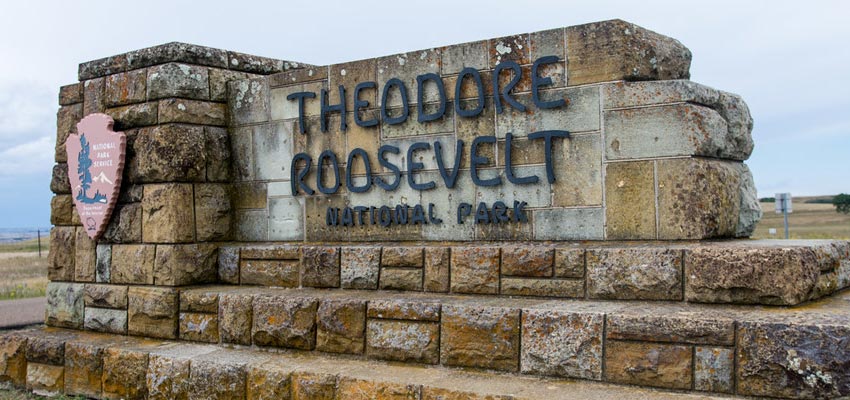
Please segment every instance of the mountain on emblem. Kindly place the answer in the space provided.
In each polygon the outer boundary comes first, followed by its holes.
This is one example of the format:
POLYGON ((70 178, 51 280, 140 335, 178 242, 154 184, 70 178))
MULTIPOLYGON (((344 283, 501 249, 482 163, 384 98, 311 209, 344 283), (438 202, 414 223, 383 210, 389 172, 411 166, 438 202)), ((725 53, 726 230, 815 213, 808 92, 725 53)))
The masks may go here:
POLYGON ((112 128, 115 121, 107 115, 98 113, 88 115, 77 124, 77 134, 70 134, 66 142, 69 171, 69 179, 74 191, 74 204, 87 233, 93 239, 97 239, 105 230, 118 197, 125 158, 126 137, 123 132, 114 132, 112 128))

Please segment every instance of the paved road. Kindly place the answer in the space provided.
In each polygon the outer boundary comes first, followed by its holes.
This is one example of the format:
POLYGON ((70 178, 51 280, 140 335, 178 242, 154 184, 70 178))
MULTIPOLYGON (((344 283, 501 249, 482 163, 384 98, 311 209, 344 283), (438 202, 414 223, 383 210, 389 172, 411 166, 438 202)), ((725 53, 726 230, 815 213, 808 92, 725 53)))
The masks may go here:
POLYGON ((0 329, 6 329, 12 327, 18 327, 35 324, 43 323, 46 303, 46 297, 0 301, 0 329))

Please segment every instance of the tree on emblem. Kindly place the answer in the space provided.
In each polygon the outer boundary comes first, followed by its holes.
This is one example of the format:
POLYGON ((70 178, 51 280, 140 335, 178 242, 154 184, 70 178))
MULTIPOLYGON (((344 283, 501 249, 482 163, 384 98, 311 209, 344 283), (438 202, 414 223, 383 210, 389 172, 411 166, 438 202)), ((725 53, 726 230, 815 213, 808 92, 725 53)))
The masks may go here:
POLYGON ((107 203, 106 196, 97 191, 96 192, 93 197, 88 197, 87 192, 92 182, 92 177, 90 172, 90 168, 93 163, 90 157, 90 146, 85 137, 85 133, 80 135, 81 150, 78 156, 78 173, 81 181, 80 190, 77 195, 77 199, 83 203, 87 204, 102 203, 107 203))

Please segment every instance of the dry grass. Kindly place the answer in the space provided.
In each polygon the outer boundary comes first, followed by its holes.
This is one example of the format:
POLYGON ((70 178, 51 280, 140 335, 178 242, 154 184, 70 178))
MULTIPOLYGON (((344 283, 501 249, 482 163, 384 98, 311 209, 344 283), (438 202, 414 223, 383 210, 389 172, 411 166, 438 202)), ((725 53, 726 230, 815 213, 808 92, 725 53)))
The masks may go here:
MULTIPOLYGON (((22 390, 13 388, 7 383, 0 383, 0 399, 5 400, 36 400, 49 399, 46 397, 39 396, 22 390)), ((48 397, 52 400, 57 400, 86 399, 83 397, 70 397, 62 395, 52 397, 48 397)))
POLYGON ((7 253, 5 254, 0 254, 0 300, 4 300, 33 297, 40 297, 45 295, 47 281, 47 267, 48 265, 46 252, 40 259, 36 253, 7 253))
MULTIPOLYGON (((38 239, 33 239, 14 243, 6 243, 0 244, 0 253, 19 252, 38 252, 38 239)), ((41 242, 41 250, 43 255, 46 256, 49 248, 49 234, 42 233, 41 242)))
MULTIPOLYGON (((833 204, 812 204, 804 203, 808 198, 795 198, 793 204, 793 211, 789 216, 789 231, 791 239, 850 239, 850 215, 837 213, 833 204)), ((761 239, 768 238, 784 238, 784 231, 783 214, 775 214, 775 203, 761 203, 764 215, 752 237, 761 239), (769 228, 776 228, 777 235, 769 235, 769 228)))

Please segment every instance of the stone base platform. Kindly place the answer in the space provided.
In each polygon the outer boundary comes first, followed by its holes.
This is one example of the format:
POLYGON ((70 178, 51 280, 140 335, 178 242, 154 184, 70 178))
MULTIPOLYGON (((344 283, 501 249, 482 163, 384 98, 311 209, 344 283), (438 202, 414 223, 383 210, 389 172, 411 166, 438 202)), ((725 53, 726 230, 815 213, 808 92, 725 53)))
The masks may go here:
MULTIPOLYGON (((850 395, 850 292, 845 291, 823 300, 792 308, 633 301, 601 301, 521 298, 358 290, 227 287, 184 288, 179 295, 179 315, 159 314, 158 305, 130 309, 128 333, 147 336, 172 331, 185 344, 137 341, 178 349, 196 349, 185 342, 204 342, 226 346, 245 346, 274 352, 289 350, 342 374, 347 368, 321 357, 342 354, 368 366, 371 361, 394 361, 424 367, 411 371, 430 371, 425 365, 517 374, 535 378, 574 379, 712 393, 789 398, 833 397, 850 395)), ((45 374, 60 380, 72 348, 64 344, 71 338, 89 338, 80 332, 47 330, 9 336, 3 342, 0 368, 3 378, 36 388, 50 381, 45 374), (28 334, 26 357, 31 364, 24 373, 22 348, 28 334)), ((85 340, 87 357, 110 356, 109 343, 129 340, 123 336, 95 336, 99 341, 85 340)), ((113 363, 133 362, 136 356, 118 352, 113 363)), ((226 359, 239 363, 241 351, 235 351, 226 359)), ((201 359, 225 362, 223 357, 204 355, 201 359)), ((399 378, 407 375, 401 367, 390 374, 399 378)), ((452 389, 474 387, 456 381, 452 389)), ((247 368, 235 367, 244 378, 247 368)), ((97 384, 99 378, 88 377, 88 383, 97 384)), ((148 354, 140 350, 138 363, 148 354)), ((455 372, 440 372, 441 376, 454 376, 455 372)), ((109 379, 103 375, 104 393, 109 379)), ((101 329, 116 329, 103 324, 101 329)), ((234 373, 215 372, 216 376, 234 373)), ((178 368, 173 361, 167 367, 178 368)), ((406 384, 424 384, 414 380, 406 384)))

